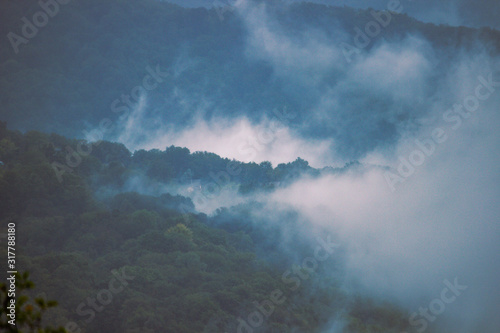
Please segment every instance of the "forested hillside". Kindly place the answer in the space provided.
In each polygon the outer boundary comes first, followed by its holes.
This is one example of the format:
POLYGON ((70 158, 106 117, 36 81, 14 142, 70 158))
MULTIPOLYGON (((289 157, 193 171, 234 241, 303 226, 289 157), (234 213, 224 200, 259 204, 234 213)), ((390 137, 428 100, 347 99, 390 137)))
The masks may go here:
POLYGON ((452 22, 459 13, 478 26, 481 16, 490 19, 500 11, 497 1, 483 0, 479 9, 471 0, 448 0, 429 6, 409 0, 378 2, 355 0, 363 9, 304 2, 284 0, 190 1, 193 6, 203 2, 206 6, 195 9, 180 1, 135 0, 41 1, 4 0, 0 2, 0 158, 0 254, 14 272, 0 282, 0 328, 16 333, 27 330, 7 323, 8 304, 17 301, 18 323, 32 327, 63 327, 70 333, 223 333, 289 332, 320 333, 497 333, 500 329, 499 255, 500 177, 500 32, 489 27, 479 28, 423 23, 408 15, 430 13, 434 22, 452 22), (25 295, 7 296, 15 286, 25 295))
MULTIPOLYGON (((7 130, 4 122, 0 131, 0 210, 2 223, 12 222, 17 225, 18 267, 31 272, 31 278, 37 285, 32 295, 59 301, 59 307, 49 310, 44 320, 53 326, 64 326, 68 332, 211 332, 235 331, 245 321, 255 320, 250 315, 258 309, 268 316, 261 326, 267 332, 320 332, 336 317, 351 332, 399 332, 407 325, 404 314, 394 306, 378 303, 343 291, 341 280, 342 254, 325 247, 329 258, 315 267, 300 266, 277 244, 292 237, 295 255, 306 257, 312 254, 306 234, 302 236, 294 212, 284 213, 281 228, 249 218, 249 211, 259 210, 258 203, 249 203, 230 209, 221 209, 213 216, 197 213, 190 198, 165 194, 154 196, 142 195, 133 192, 95 196, 103 186, 119 189, 128 174, 140 172, 158 182, 183 182, 181 169, 190 168, 194 176, 209 179, 207 173, 227 161, 213 154, 191 153, 183 148, 171 147, 163 151, 140 151, 132 154, 121 145, 107 142, 100 142, 94 154, 83 159, 81 166, 63 174, 61 183, 52 164, 65 154, 62 147, 77 149, 77 141, 33 131, 24 134, 7 130), (151 164, 161 160, 172 173, 151 172, 151 164), (339 278, 333 278, 331 273, 337 270, 339 278), (122 283, 110 282, 115 276, 122 283), (269 298, 276 302, 269 308, 269 298)), ((241 170, 241 177, 231 180, 241 188, 245 182, 255 184, 256 190, 271 191, 265 184, 269 181, 312 171, 304 160, 273 168, 268 165, 246 164, 234 161, 241 170)))

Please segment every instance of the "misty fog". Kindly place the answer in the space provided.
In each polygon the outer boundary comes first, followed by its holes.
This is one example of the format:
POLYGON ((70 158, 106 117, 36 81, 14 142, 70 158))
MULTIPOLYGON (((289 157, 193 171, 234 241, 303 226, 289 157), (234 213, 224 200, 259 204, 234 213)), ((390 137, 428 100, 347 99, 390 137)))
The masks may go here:
MULTIPOLYGON (((114 128, 102 134, 96 127, 96 116, 81 120, 88 128, 78 135, 93 143, 102 139, 123 144, 134 157, 145 151, 160 153, 173 146, 189 148, 190 153, 203 152, 219 154, 228 168, 210 169, 208 175, 194 176, 190 168, 162 182, 145 171, 125 173, 120 184, 99 186, 95 196, 107 200, 118 194, 133 192, 158 197, 166 193, 190 198, 195 212, 217 227, 232 228, 237 220, 244 230, 271 235, 274 241, 265 240, 257 253, 281 268, 302 262, 304 252, 315 248, 318 237, 335 239, 339 255, 319 269, 321 278, 336 280, 348 297, 360 296, 397 305, 407 316, 412 332, 495 333, 500 329, 500 291, 498 285, 500 274, 500 131, 500 55, 497 51, 500 33, 492 32, 496 39, 485 43, 480 30, 447 30, 460 26, 497 30, 500 11, 498 1, 414 1, 316 0, 311 8, 297 1, 261 1, 240 0, 221 3, 190 1, 183 6, 212 8, 211 15, 219 5, 230 6, 220 21, 212 14, 211 21, 236 27, 219 55, 201 53, 194 47, 205 40, 194 38, 175 50, 165 76, 154 89, 143 89, 127 106, 116 93, 117 103, 100 103, 102 118, 110 118, 114 128), (228 161, 248 163, 243 167, 285 171, 289 162, 292 175, 257 186, 253 180, 246 183, 252 190, 242 191, 241 174, 231 174, 228 161), (363 26, 307 16, 305 9, 329 12, 319 4, 361 9, 375 8, 359 17, 371 19, 363 26), (268 248, 281 252, 289 261, 282 261, 268 248), (107 105, 121 105, 126 112, 118 113, 107 105), (463 44, 452 38, 464 31, 463 44), (226 64, 218 58, 228 56, 235 57, 226 64), (407 25, 409 29, 398 31, 395 24, 407 25), (436 25, 417 25, 414 19, 436 25), (402 11, 385 11, 388 6, 402 11), (444 35, 433 35, 434 28, 444 35), (445 297, 444 287, 453 300, 445 297)), ((347 324, 343 313, 334 313, 321 330, 325 333, 344 332, 347 324)), ((137 65, 135 76, 141 78, 154 66, 137 65)), ((311 290, 322 290, 313 279, 311 290)))

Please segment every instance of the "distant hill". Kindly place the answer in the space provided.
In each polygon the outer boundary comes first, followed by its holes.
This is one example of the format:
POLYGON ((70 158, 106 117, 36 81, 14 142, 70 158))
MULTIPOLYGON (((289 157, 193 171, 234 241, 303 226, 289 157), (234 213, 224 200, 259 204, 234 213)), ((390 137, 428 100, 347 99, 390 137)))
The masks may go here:
MULTIPOLYGON (((269 59, 252 49, 251 22, 235 10, 220 11, 203 8, 183 8, 166 2, 124 0, 71 2, 58 8, 57 14, 33 36, 20 42, 13 34, 23 39, 24 16, 30 23, 42 9, 37 4, 9 0, 0 2, 0 30, 15 39, 2 38, 0 50, 0 118, 14 128, 24 131, 35 129, 80 138, 106 118, 114 122, 138 103, 138 94, 146 76, 155 71, 162 73, 157 84, 152 82, 155 88, 147 91, 146 112, 152 123, 168 124, 174 128, 183 128, 197 117, 208 119, 218 116, 227 118, 243 116, 256 121, 269 114, 270 110, 286 106, 290 112, 298 115, 289 125, 303 136, 320 138, 333 137, 341 147, 351 147, 343 152, 348 158, 356 158, 380 142, 391 142, 397 139, 398 129, 426 109, 425 104, 417 111, 415 104, 399 105, 393 99, 378 95, 375 102, 360 90, 347 92, 344 103, 355 102, 356 118, 351 120, 352 111, 341 105, 346 114, 335 114, 333 110, 320 105, 325 94, 336 86, 345 75, 342 70, 350 65, 343 59, 326 69, 291 66, 286 72, 307 75, 318 82, 312 84, 306 79, 291 80, 277 71, 276 65, 290 66, 282 61, 269 59), (322 107, 332 121, 318 120, 310 110, 322 107), (387 115, 388 109, 398 108, 398 119, 387 115)), ((268 6, 268 14, 275 22, 268 22, 278 38, 282 35, 299 46, 311 39, 306 34, 316 33, 314 41, 338 48, 344 43, 352 45, 356 27, 363 27, 374 19, 370 11, 305 3, 284 7, 276 3, 268 6)), ((489 29, 455 28, 422 23, 403 14, 393 16, 390 24, 362 52, 368 52, 383 42, 400 41, 411 35, 423 38, 433 46, 440 63, 435 75, 445 70, 451 55, 480 43, 495 54, 500 47, 500 33, 489 29)))

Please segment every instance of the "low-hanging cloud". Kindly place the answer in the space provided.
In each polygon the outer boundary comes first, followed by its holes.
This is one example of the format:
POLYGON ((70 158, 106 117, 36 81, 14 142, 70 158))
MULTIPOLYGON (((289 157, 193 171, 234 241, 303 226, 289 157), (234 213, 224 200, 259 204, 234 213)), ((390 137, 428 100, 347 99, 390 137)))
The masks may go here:
MULTIPOLYGON (((368 295, 397 302, 411 313, 439 296, 445 279, 452 281, 456 278, 468 288, 433 325, 433 329, 452 330, 459 333, 497 332, 500 324, 496 311, 500 306, 500 293, 497 287, 500 256, 498 217, 500 213, 499 196, 500 118, 497 111, 500 105, 500 87, 493 84, 491 94, 471 113, 453 113, 454 105, 466 103, 482 83, 481 97, 488 89, 479 78, 488 81, 491 73, 498 73, 498 59, 479 46, 452 52, 434 49, 430 42, 418 36, 406 35, 396 41, 376 40, 372 48, 364 50, 352 63, 343 62, 341 49, 323 34, 308 30, 301 36, 291 36, 266 10, 265 5, 253 6, 249 1, 239 1, 236 10, 247 19, 247 59, 269 62, 276 78, 299 84, 309 102, 307 112, 286 124, 272 119, 272 113, 256 122, 243 115, 208 117, 200 110, 189 125, 181 129, 163 124, 148 127, 142 108, 147 105, 147 98, 123 125, 130 130, 119 137, 131 149, 162 149, 173 144, 194 150, 214 152, 222 156, 244 161, 270 161, 274 164, 293 161, 300 156, 315 166, 336 163, 346 156, 359 158, 365 167, 315 178, 304 178, 271 194, 254 194, 250 199, 265 202, 270 212, 292 206, 314 230, 325 229, 336 234, 345 247, 346 285, 360 284, 368 295), (421 154, 424 160, 416 165, 411 174, 392 189, 386 178, 387 171, 393 172, 420 147, 416 142, 428 142, 437 128, 441 129, 447 139, 435 143, 431 154, 421 154), (132 133, 136 129, 141 136, 132 133)), ((206 213, 224 204, 224 195, 206 213)), ((243 202, 239 199, 225 202, 229 205, 243 202)))
POLYGON ((186 147, 193 151, 209 151, 224 157, 245 162, 260 162, 269 161, 275 165, 292 161, 300 157, 309 161, 313 166, 320 167, 334 163, 331 153, 333 142, 329 140, 308 140, 302 138, 275 116, 268 118, 264 118, 261 122, 254 124, 244 116, 230 119, 224 118, 215 118, 208 120, 199 117, 190 125, 180 130, 170 126, 156 125, 149 124, 150 120, 143 109, 147 106, 145 96, 130 115, 123 122, 122 129, 117 139, 133 151, 140 149, 164 149, 171 145, 186 147))
MULTIPOLYGON (((314 166, 322 166, 326 163, 340 164, 344 161, 362 158, 381 147, 391 149, 409 130, 417 130, 440 102, 450 103, 454 97, 447 85, 446 72, 453 72, 460 56, 452 54, 445 64, 428 41, 416 35, 404 35, 399 39, 386 41, 380 36, 374 38, 372 47, 360 51, 352 62, 347 62, 342 51, 342 41, 351 41, 353 33, 337 27, 334 34, 308 27, 295 31, 279 20, 266 4, 240 0, 235 5, 235 11, 241 18, 246 29, 245 57, 248 63, 263 61, 272 68, 273 80, 281 82, 284 98, 290 99, 297 117, 272 134, 273 140, 254 139, 263 132, 268 132, 270 112, 250 106, 242 106, 236 117, 235 110, 227 110, 217 98, 203 92, 187 93, 175 86, 169 91, 163 105, 151 104, 141 116, 141 104, 128 120, 138 131, 124 130, 119 140, 132 149, 147 148, 163 149, 170 144, 183 145, 193 150, 211 151, 226 157, 255 162, 270 160, 274 164, 292 161, 298 157, 306 158, 314 166), (181 130, 174 124, 183 121, 181 130), (155 114, 150 110, 160 110, 155 114)), ((177 62, 191 64, 188 52, 183 52, 186 59, 177 62)), ((176 78, 183 75, 180 70, 176 78)))
MULTIPOLYGON (((310 180, 305 179, 273 194, 272 200, 291 205, 307 217, 311 223, 335 231, 347 248, 347 267, 349 279, 359 281, 372 296, 395 300, 411 311, 416 311, 438 295, 444 279, 457 279, 469 287, 435 324, 435 328, 452 329, 456 332, 495 332, 500 326, 496 313, 500 305, 500 294, 496 286, 499 274, 500 246, 497 241, 500 234, 498 225, 499 207, 499 142, 498 129, 500 118, 496 111, 500 102, 500 90, 493 96, 455 131, 444 123, 435 124, 443 127, 449 136, 447 141, 437 146, 436 151, 393 193, 384 178, 385 169, 376 167, 310 180)), ((410 139, 398 145, 398 152, 407 152, 416 148, 410 139)), ((426 127, 413 136, 420 139, 429 133, 426 127)), ((395 165, 399 162, 384 160, 385 165, 395 165)))
MULTIPOLYGON (((342 67, 343 61, 343 55, 340 49, 331 43, 331 38, 321 31, 312 29, 302 30, 297 34, 292 34, 272 17, 264 3, 256 5, 249 1, 238 1, 236 7, 246 26, 248 34, 247 39, 247 56, 252 60, 263 60, 269 62, 273 67, 277 76, 294 79, 296 84, 305 80, 307 84, 313 84, 326 73, 342 67)), ((338 35, 343 34, 342 30, 338 29, 338 35)), ((339 41, 341 36, 336 36, 339 41)))

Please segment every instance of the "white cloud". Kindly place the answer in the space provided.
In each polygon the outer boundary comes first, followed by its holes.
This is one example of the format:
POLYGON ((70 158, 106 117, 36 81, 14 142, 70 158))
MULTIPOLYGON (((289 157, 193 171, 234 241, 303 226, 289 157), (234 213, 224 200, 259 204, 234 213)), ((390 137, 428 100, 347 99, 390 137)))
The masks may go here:
MULTIPOLYGON (((304 80, 312 84, 331 70, 342 68, 344 61, 344 56, 336 44, 331 42, 332 38, 325 35, 322 31, 311 29, 301 31, 294 35, 287 32, 269 15, 265 4, 255 5, 250 5, 248 1, 240 1, 237 7, 246 24, 248 34, 247 53, 249 58, 268 61, 273 67, 278 76, 298 80, 304 80)), ((340 38, 342 33, 339 29, 336 38, 340 38)))
POLYGON ((245 117, 231 119, 219 118, 208 121, 198 118, 192 125, 177 131, 173 127, 165 126, 154 129, 148 129, 145 123, 143 107, 139 107, 125 120, 124 131, 118 136, 118 141, 124 143, 130 150, 147 149, 164 149, 171 145, 186 147, 193 151, 206 151, 215 153, 221 156, 245 162, 255 162, 270 161, 275 166, 280 163, 288 163, 300 157, 310 162, 311 166, 320 167, 334 163, 331 153, 332 149, 332 140, 307 140, 298 136, 289 128, 275 118, 270 120, 266 118, 257 124, 253 124, 245 117))
MULTIPOLYGON (((430 300, 439 296, 443 280, 458 277, 459 281, 469 286, 467 292, 446 311, 451 320, 445 323, 457 332, 469 333, 481 323, 485 332, 493 332, 499 323, 494 309, 500 308, 500 294, 496 286, 500 269, 496 263, 500 262, 499 227, 500 142, 498 131, 500 119, 496 111, 500 101, 500 90, 455 132, 449 127, 444 127, 449 137, 447 141, 436 146, 436 150, 403 184, 399 184, 396 192, 392 192, 384 178, 384 170, 377 168, 368 168, 364 172, 354 171, 344 174, 326 176, 316 180, 304 179, 286 189, 281 189, 272 195, 272 201, 296 207, 312 224, 321 226, 336 232, 347 248, 349 277, 362 283, 372 295, 397 300, 411 311, 417 311, 419 306, 426 306, 430 300)), ((416 148, 412 140, 401 141, 398 151, 404 156, 416 148)), ((378 161, 387 163, 396 167, 398 162, 378 156, 378 161)), ((414 137, 425 140, 429 129, 423 129, 414 137)), ((476 77, 469 77, 473 83, 476 77)))

